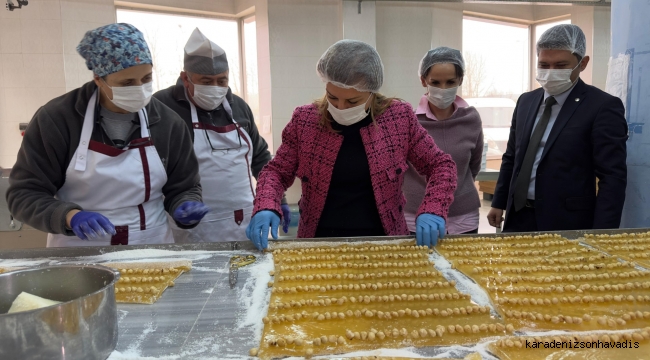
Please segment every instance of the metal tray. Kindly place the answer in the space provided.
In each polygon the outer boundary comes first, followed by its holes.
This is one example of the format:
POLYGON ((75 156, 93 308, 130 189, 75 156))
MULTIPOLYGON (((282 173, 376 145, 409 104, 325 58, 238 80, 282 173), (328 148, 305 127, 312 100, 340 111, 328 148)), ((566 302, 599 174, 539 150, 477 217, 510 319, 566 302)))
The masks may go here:
MULTIPOLYGON (((173 256, 193 259, 193 270, 177 279, 175 286, 168 289, 159 301, 152 305, 118 304, 119 337, 116 351, 109 359, 133 359, 143 357, 167 359, 250 359, 247 355, 250 348, 258 347, 261 319, 245 320, 249 308, 255 304, 249 303, 260 274, 253 264, 239 269, 237 285, 231 289, 229 284, 228 265, 231 256, 250 254, 258 255, 258 261, 270 261, 270 254, 260 254, 249 241, 215 243, 96 247, 25 249, 0 251, 0 266, 10 266, 17 259, 28 259, 52 264, 102 262, 86 258, 118 251, 145 249, 160 249, 180 252, 173 256)), ((381 241, 414 238, 409 236, 387 237, 333 238, 280 240, 269 242, 330 242, 351 243, 363 241, 381 241)), ((472 347, 443 348, 422 348, 414 351, 425 356, 434 356, 445 352, 448 357, 462 357, 476 349, 472 347)), ((570 239, 580 239, 586 234, 612 234, 650 231, 646 228, 588 231, 569 231, 553 232, 570 239)), ((513 234, 477 234, 470 237, 492 237, 518 235, 513 234)), ((526 235, 542 234, 547 232, 537 232, 526 235)), ((268 301, 268 290, 263 305, 268 301)))

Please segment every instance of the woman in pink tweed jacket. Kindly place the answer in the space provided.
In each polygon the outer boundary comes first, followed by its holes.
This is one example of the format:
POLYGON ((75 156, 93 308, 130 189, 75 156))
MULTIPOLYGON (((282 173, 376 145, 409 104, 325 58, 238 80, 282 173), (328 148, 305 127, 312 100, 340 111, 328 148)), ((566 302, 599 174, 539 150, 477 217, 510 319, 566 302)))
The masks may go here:
MULTIPOLYGON (((418 121, 410 104, 383 96, 377 93, 382 81, 383 67, 374 48, 360 41, 342 40, 328 49, 319 62, 318 71, 327 83, 325 98, 312 104, 298 107, 282 134, 282 143, 273 160, 268 163, 259 174, 252 221, 247 231, 248 237, 260 248, 266 248, 269 226, 272 226, 272 236, 277 239, 277 227, 281 214, 280 201, 286 189, 290 187, 296 177, 302 181, 302 197, 299 204, 301 214, 298 232, 300 238, 316 237, 319 226, 324 226, 322 216, 327 204, 345 202, 340 196, 347 196, 332 182, 346 179, 347 174, 335 174, 346 160, 353 161, 353 152, 339 154, 339 150, 349 148, 352 135, 360 135, 359 147, 366 152, 363 161, 353 164, 369 170, 368 192, 374 196, 373 210, 377 213, 381 235, 409 235, 403 211, 406 200, 401 189, 409 161, 428 181, 425 195, 417 214, 433 214, 444 223, 456 186, 456 167, 450 156, 442 152, 418 121), (354 126, 359 127, 355 134, 349 135, 354 126), (367 59, 376 59, 374 64, 367 59)), ((350 222, 349 216, 337 220, 338 212, 330 212, 326 217, 334 222, 350 222)), ((362 217, 373 218, 364 212, 357 214, 362 217)), ((353 167, 350 173, 357 172, 353 167)))

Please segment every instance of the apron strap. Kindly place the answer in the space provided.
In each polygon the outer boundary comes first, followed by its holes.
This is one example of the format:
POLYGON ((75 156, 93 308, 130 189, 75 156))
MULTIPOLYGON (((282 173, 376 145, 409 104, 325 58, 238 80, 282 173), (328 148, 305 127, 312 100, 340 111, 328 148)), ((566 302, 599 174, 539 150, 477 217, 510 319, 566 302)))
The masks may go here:
POLYGON ((79 145, 75 153, 76 158, 74 167, 76 171, 85 171, 86 167, 86 162, 89 145, 92 134, 94 123, 94 116, 97 99, 98 90, 95 90, 89 101, 85 115, 79 145))
POLYGON ((149 127, 148 114, 145 107, 138 112, 139 120, 140 118, 141 134, 141 138, 148 138, 150 135, 149 127))
POLYGON ((227 98, 224 98, 224 100, 222 104, 227 113, 230 115, 232 120, 234 124, 237 124, 236 120, 234 118, 232 110, 227 98))
MULTIPOLYGON (((75 163, 74 170, 84 172, 86 168, 86 163, 88 151, 94 125, 95 106, 97 102, 98 90, 95 90, 89 101, 85 115, 79 145, 75 153, 75 163)), ((140 120, 141 132, 141 137, 145 138, 149 137, 150 132, 148 128, 148 116, 145 107, 138 112, 140 120)))

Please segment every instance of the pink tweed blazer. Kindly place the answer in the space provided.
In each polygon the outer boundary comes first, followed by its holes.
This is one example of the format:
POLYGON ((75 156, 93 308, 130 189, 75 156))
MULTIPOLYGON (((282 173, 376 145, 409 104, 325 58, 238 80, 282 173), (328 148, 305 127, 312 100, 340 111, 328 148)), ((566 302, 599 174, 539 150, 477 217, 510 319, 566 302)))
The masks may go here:
MULTIPOLYGON (((376 118, 376 126, 372 124, 360 130, 368 159, 372 185, 382 224, 387 235, 409 235, 403 212, 406 200, 402 192, 403 179, 408 167, 407 161, 413 165, 417 171, 428 179, 426 194, 417 214, 430 213, 446 218, 456 187, 457 174, 455 164, 450 156, 439 149, 432 138, 419 123, 410 104, 394 101, 382 115, 376 118)), ((343 140, 342 136, 328 130, 319 124, 320 115, 316 106, 312 104, 296 108, 290 121, 282 132, 282 143, 273 159, 259 172, 254 208, 254 213, 264 210, 273 210, 282 215, 281 202, 283 194, 292 184, 297 176, 302 182, 302 195, 299 205, 301 213, 298 234, 300 238, 314 237, 325 203, 335 162, 343 140)))

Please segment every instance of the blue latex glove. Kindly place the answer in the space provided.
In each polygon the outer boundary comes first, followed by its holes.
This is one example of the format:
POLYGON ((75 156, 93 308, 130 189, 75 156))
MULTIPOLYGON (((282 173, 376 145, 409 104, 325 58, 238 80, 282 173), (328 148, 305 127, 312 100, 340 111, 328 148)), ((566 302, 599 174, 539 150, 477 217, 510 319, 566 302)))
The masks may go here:
POLYGON ((280 218, 274 211, 264 210, 258 212, 253 216, 249 225, 246 230, 246 235, 255 245, 260 251, 267 248, 268 244, 268 239, 269 227, 271 227, 271 232, 273 239, 278 239, 278 229, 280 222, 280 218))
POLYGON ((183 203, 175 210, 173 215, 173 219, 179 223, 187 226, 197 224, 210 210, 206 205, 200 202, 192 201, 188 201, 183 203))
POLYGON ((291 212, 290 208, 288 204, 282 204, 281 207, 282 212, 283 216, 282 223, 283 230, 285 234, 288 233, 288 229, 291 221, 291 212))
POLYGON ((80 211, 73 216, 70 221, 70 226, 77 237, 83 240, 94 240, 101 237, 107 236, 108 234, 115 235, 116 231, 114 225, 104 216, 96 212, 80 211))
POLYGON ((417 245, 434 246, 437 244, 439 238, 442 239, 446 235, 445 220, 441 217, 430 214, 420 214, 416 220, 416 235, 417 245))

